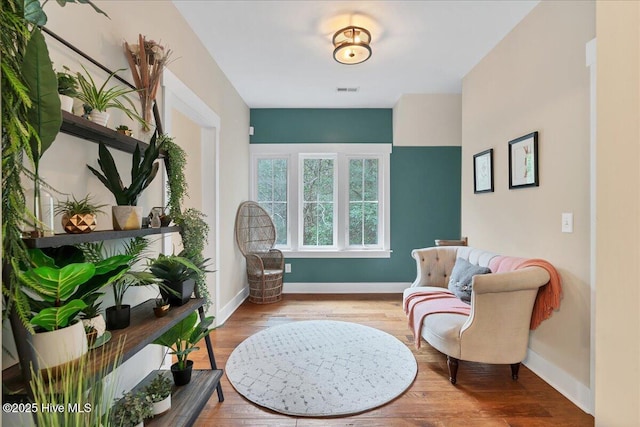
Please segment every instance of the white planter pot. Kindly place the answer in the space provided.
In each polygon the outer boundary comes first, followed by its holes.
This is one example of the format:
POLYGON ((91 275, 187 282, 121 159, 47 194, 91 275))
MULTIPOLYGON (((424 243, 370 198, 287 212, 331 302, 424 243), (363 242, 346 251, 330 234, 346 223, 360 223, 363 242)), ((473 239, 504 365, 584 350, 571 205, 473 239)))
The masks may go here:
POLYGON ((171 395, 168 396, 168 397, 163 400, 159 402, 154 402, 152 405, 152 412, 154 416, 162 414, 170 410, 171 406, 171 395))
POLYGON ((113 230, 131 230, 140 229, 142 225, 142 207, 134 206, 112 206, 112 214, 113 230))
POLYGON ((102 126, 106 127, 110 116, 109 113, 105 112, 101 112, 94 109, 89 115, 90 120, 102 126))
POLYGON ((32 338, 33 345, 40 369, 53 368, 77 359, 88 352, 88 345, 83 323, 77 321, 76 323, 63 329, 47 332, 36 333, 32 338))
POLYGON ((103 316, 100 314, 95 317, 88 319, 83 319, 82 322, 84 326, 90 326, 94 328, 97 332, 97 338, 103 335, 106 330, 106 323, 103 316))
POLYGON ((61 104, 61 110, 66 111, 72 113, 73 111, 74 100, 73 98, 66 95, 59 94, 59 96, 61 104))

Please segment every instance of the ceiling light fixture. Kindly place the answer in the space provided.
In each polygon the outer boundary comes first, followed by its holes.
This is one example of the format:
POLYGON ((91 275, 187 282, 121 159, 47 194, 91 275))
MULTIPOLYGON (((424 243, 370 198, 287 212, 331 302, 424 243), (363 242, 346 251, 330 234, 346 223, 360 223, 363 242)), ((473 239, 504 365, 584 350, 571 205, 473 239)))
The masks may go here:
POLYGON ((371 35, 369 31, 361 27, 349 26, 338 31, 334 34, 333 39, 334 51, 333 56, 336 61, 343 64, 350 65, 358 64, 363 62, 370 58, 372 52, 370 47, 371 35))

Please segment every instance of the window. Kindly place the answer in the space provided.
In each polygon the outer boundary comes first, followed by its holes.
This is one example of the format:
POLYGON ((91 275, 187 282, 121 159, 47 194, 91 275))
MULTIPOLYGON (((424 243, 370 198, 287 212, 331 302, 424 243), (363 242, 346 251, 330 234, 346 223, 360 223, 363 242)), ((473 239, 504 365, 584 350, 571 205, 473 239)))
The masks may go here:
POLYGON ((251 198, 259 202, 272 216, 277 232, 276 246, 285 252, 287 256, 302 257, 390 257, 389 232, 389 157, 391 150, 391 144, 251 144, 251 198))

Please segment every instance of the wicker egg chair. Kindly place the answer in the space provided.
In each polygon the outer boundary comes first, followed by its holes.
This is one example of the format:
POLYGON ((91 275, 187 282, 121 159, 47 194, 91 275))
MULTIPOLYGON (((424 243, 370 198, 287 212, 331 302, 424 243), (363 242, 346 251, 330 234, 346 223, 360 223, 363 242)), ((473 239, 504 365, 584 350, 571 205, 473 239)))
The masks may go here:
POLYGON ((284 258, 281 251, 273 248, 276 238, 275 226, 269 214, 256 202, 248 201, 242 203, 238 209, 235 222, 235 235, 238 246, 245 258, 250 292, 248 301, 258 304, 273 303, 282 300, 282 288, 284 268, 284 258))

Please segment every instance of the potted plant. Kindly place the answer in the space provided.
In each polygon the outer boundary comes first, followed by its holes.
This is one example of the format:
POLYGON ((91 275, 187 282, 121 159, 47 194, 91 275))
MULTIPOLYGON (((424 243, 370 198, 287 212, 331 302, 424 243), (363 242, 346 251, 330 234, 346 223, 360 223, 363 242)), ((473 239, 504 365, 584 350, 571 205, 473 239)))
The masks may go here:
POLYGON ((115 128, 115 130, 118 132, 127 136, 131 136, 132 134, 132 130, 126 125, 120 125, 115 128))
POLYGON ((135 106, 132 102, 126 95, 137 90, 120 86, 114 86, 110 88, 106 88, 110 80, 114 77, 116 73, 125 69, 117 70, 110 74, 103 84, 99 88, 90 74, 83 65, 84 74, 77 72, 77 79, 80 89, 77 96, 83 103, 91 107, 91 111, 89 115, 90 120, 103 126, 107 125, 109 117, 108 108, 115 108, 124 112, 131 119, 135 119, 144 124, 143 119, 137 114, 135 106), (119 98, 123 98, 130 107, 125 106, 119 98))
POLYGON ((146 418, 150 418, 152 414, 152 408, 151 403, 147 395, 142 392, 139 392, 135 394, 129 392, 124 394, 122 398, 117 401, 110 414, 113 425, 120 427, 142 427, 146 418))
POLYGON ((87 164, 87 166, 91 171, 115 197, 117 205, 112 208, 113 229, 118 230, 140 229, 142 224, 142 207, 136 206, 138 198, 142 192, 154 179, 158 171, 159 165, 156 161, 159 156, 162 144, 157 145, 153 137, 142 158, 139 145, 137 145, 132 157, 131 183, 127 188, 123 184, 121 178, 111 154, 104 144, 99 143, 99 156, 98 163, 102 173, 87 164))
MULTIPOLYGON (((113 330, 122 329, 128 327, 130 323, 130 304, 124 304, 124 297, 127 290, 133 286, 145 286, 157 283, 156 279, 151 273, 144 271, 131 271, 131 267, 139 261, 145 253, 149 244, 145 238, 140 236, 132 239, 128 242, 124 243, 121 256, 126 256, 128 268, 112 282, 112 288, 114 305, 106 308, 105 313, 107 330, 113 330)), ((86 243, 80 246, 80 248, 86 258, 91 260, 98 261, 114 255, 116 251, 110 251, 104 248, 104 242, 97 242, 93 243, 86 243)))
POLYGON ((96 301, 104 293, 96 293, 83 301, 88 304, 80 313, 84 326, 93 328, 96 332, 96 338, 102 337, 106 330, 106 325, 105 320, 100 311, 101 302, 96 301), (94 300, 90 303, 86 300, 88 299, 94 300))
POLYGON ((190 353, 200 349, 195 345, 216 328, 209 328, 213 321, 214 317, 207 317, 198 323, 198 316, 196 312, 193 312, 175 325, 153 342, 170 348, 170 354, 176 355, 177 361, 171 366, 171 370, 175 385, 178 386, 186 385, 190 382, 193 365, 193 361, 187 359, 190 353))
POLYGON ((88 306, 83 298, 89 298, 96 290, 116 279, 126 267, 127 257, 113 257, 96 264, 89 262, 74 262, 61 267, 57 266, 52 258, 47 256, 41 250, 35 250, 30 253, 33 266, 29 269, 23 270, 14 262, 14 267, 17 271, 32 314, 30 322, 36 332, 33 338, 33 344, 40 369, 53 368, 78 358, 87 352, 87 340, 82 322, 78 321, 78 314, 88 306))
POLYGON ((152 403, 152 415, 154 416, 162 414, 171 409, 171 397, 172 387, 171 380, 162 373, 158 373, 158 375, 145 387, 144 391, 152 403))
POLYGON ((195 279, 205 268, 204 262, 199 265, 195 264, 181 253, 180 255, 167 255, 159 254, 157 258, 150 260, 148 265, 149 269, 154 276, 162 281, 163 285, 160 290, 162 297, 168 300, 171 305, 178 306, 185 304, 190 299, 195 287, 195 279))
POLYGON ((155 307, 153 308, 155 316, 159 318, 163 317, 167 315, 170 309, 170 305, 168 299, 167 299, 160 297, 155 299, 155 307))
POLYGON ((73 98, 77 96, 78 86, 77 78, 69 72, 71 70, 67 67, 63 66, 64 71, 56 72, 56 74, 58 85, 58 92, 61 104, 61 109, 71 113, 73 109, 73 98))
POLYGON ((101 209, 105 204, 98 205, 91 203, 91 196, 88 195, 80 200, 76 200, 75 196, 72 196, 72 200, 67 199, 66 201, 60 202, 56 205, 55 212, 58 215, 62 215, 61 222, 65 232, 73 234, 87 233, 93 231, 97 225, 97 213, 104 213, 101 209))

